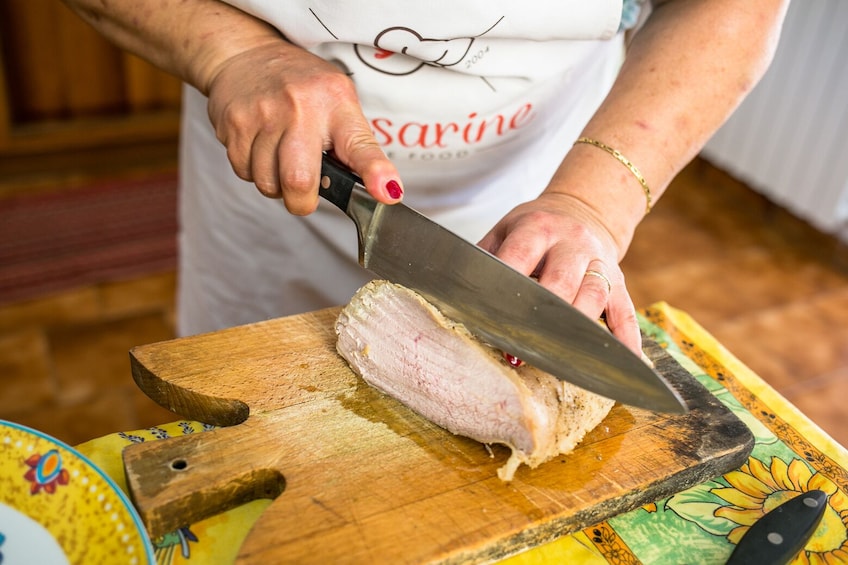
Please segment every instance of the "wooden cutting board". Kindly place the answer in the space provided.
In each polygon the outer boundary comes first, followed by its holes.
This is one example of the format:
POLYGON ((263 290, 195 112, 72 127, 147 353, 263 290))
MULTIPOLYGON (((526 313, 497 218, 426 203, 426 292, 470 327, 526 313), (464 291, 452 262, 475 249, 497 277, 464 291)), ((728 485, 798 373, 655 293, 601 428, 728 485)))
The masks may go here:
POLYGON ((239 552, 240 563, 410 563, 491 561, 550 540, 679 491, 742 465, 753 446, 751 431, 655 343, 646 343, 646 352, 692 408, 686 416, 660 415, 616 404, 608 417, 573 452, 531 470, 523 466, 509 484, 497 478, 496 471, 508 458, 507 448, 486 446, 440 429, 360 380, 335 351, 336 308, 138 347, 131 351, 132 374, 137 383, 153 400, 185 417, 225 427, 208 432, 129 446, 123 453, 129 489, 150 534, 156 536, 255 498, 276 498, 253 527, 239 552))

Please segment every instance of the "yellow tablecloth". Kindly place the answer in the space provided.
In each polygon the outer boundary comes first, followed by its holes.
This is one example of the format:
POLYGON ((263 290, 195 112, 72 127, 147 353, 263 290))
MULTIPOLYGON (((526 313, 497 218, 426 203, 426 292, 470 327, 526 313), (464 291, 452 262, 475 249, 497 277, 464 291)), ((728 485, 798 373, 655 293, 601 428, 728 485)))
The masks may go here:
MULTIPOLYGON (((644 310, 640 321, 644 331, 658 342, 751 429, 757 441, 746 465, 668 498, 642 507, 505 560, 508 565, 527 565, 541 563, 670 563, 724 563, 747 528, 770 509, 803 491, 819 489, 830 494, 826 514, 807 547, 793 563, 848 563, 848 451, 838 444, 730 353, 687 314, 662 302, 644 310)), ((261 499, 179 530, 154 541, 157 559, 160 564, 224 564, 232 561, 251 524, 271 502, 261 499)), ((205 431, 205 424, 183 421, 151 429, 107 435, 76 447, 126 490, 120 452, 128 444, 205 431)))

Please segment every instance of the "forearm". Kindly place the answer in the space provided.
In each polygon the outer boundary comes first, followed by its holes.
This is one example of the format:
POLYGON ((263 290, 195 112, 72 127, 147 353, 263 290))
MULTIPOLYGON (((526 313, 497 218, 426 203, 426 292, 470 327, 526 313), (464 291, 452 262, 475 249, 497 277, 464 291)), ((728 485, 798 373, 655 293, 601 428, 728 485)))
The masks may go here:
POLYGON ((116 45, 145 59, 206 93, 212 80, 223 63, 242 52, 273 42, 280 42, 281 36, 273 27, 227 4, 214 0, 135 0, 124 2, 104 2, 97 0, 62 0, 78 15, 116 45))
MULTIPOLYGON (((600 141, 618 150, 637 166, 649 185, 653 201, 657 200, 680 169, 693 158, 761 77, 772 58, 787 2, 780 0, 756 2, 729 0, 673 0, 657 6, 642 29, 635 35, 619 75, 609 95, 584 130, 583 135, 600 141)), ((577 144, 570 152, 548 190, 561 190, 582 201, 604 218, 623 255, 635 229, 645 212, 645 196, 637 178, 612 156, 592 145, 577 144)))

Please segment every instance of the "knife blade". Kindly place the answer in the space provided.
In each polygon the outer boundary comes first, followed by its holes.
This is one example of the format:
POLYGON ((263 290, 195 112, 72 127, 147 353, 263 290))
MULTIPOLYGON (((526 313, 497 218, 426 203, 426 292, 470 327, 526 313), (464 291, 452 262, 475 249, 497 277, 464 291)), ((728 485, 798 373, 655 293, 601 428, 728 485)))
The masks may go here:
POLYGON ((378 202, 367 193, 360 178, 335 159, 324 153, 319 194, 347 214, 354 222, 358 232, 360 264, 376 275, 416 291, 433 304, 446 316, 461 323, 478 338, 560 379, 622 403, 654 411, 683 414, 688 411, 686 404, 671 385, 605 329, 532 279, 507 265, 495 256, 467 241, 402 203, 387 205, 378 202))

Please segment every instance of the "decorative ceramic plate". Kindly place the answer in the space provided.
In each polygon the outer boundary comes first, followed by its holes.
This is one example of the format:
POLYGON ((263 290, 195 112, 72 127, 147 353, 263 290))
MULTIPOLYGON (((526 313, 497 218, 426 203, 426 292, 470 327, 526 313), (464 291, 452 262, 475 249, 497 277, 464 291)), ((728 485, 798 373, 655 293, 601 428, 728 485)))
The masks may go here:
POLYGON ((144 565, 155 563, 152 546, 137 513, 126 496, 112 480, 83 455, 64 443, 42 433, 18 424, 0 420, 0 564, 32 563, 46 564, 63 563, 82 563, 144 565))

